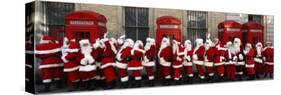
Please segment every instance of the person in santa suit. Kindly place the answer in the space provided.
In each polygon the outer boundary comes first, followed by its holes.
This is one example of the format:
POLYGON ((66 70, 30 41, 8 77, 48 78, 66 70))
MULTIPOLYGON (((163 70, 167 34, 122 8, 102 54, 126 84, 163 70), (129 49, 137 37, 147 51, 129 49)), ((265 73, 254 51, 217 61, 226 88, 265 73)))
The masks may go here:
POLYGON ((128 80, 129 78, 127 72, 128 62, 130 61, 129 59, 132 48, 134 44, 134 41, 131 39, 126 39, 123 45, 118 52, 116 58, 118 61, 116 63, 116 67, 118 68, 118 72, 119 76, 121 79, 120 78, 121 83, 121 87, 126 88, 128 87, 128 80))
POLYGON ((172 46, 173 54, 172 66, 173 70, 172 68, 173 72, 172 70, 173 74, 172 73, 173 77, 173 78, 176 82, 176 84, 180 84, 180 80, 182 76, 181 73, 181 68, 183 67, 182 60, 183 62, 184 53, 184 49, 180 42, 176 40, 173 40, 173 46, 172 44, 173 48, 172 46))
POLYGON ((262 53, 265 66, 265 76, 263 77, 267 77, 269 73, 270 78, 273 78, 273 75, 274 71, 273 73, 274 65, 274 49, 272 45, 272 42, 267 42, 267 46, 264 48, 262 53))
POLYGON ((196 46, 193 52, 193 57, 192 55, 193 62, 195 65, 197 69, 198 75, 198 77, 202 80, 206 79, 205 78, 204 65, 203 67, 204 63, 204 56, 205 50, 203 42, 203 39, 198 38, 197 40, 196 38, 196 46))
POLYGON ((237 58, 236 70, 236 74, 238 78, 240 81, 242 80, 243 72, 245 68, 245 55, 242 50, 243 50, 241 44, 241 40, 239 38, 235 38, 234 40, 233 47, 235 54, 236 55, 238 59, 237 58))
POLYGON ((170 72, 172 57, 172 48, 170 44, 170 41, 168 37, 163 37, 161 43, 157 56, 158 56, 159 67, 160 65, 159 70, 163 71, 161 73, 161 74, 164 79, 163 81, 163 85, 169 85, 170 83, 171 76, 170 72))
MULTIPOLYGON (((64 74, 66 77, 66 79, 69 91, 73 91, 75 89, 79 87, 78 83, 80 79, 79 78, 79 63, 76 58, 78 54, 79 48, 79 46, 75 39, 71 39, 68 43, 66 47, 65 52, 66 54, 64 55, 63 53, 62 59, 64 63, 64 74)), ((64 47, 65 45, 67 43, 64 43, 64 47)), ((67 41, 66 39, 65 41, 67 41)))
MULTIPOLYGON (((44 91, 50 91, 50 87, 53 80, 60 80, 62 76, 61 74, 62 70, 61 68, 63 65, 62 61, 61 63, 61 57, 60 59, 61 53, 61 49, 55 41, 51 37, 47 36, 42 36, 39 43, 36 47, 35 53, 37 58, 40 58, 41 60, 39 67, 39 68, 41 71, 41 80, 43 81, 44 87, 44 91)), ((59 87, 58 85, 57 83, 57 87, 59 87)))
POLYGON ((105 45, 104 50, 102 56, 101 68, 103 72, 103 74, 105 77, 106 85, 106 89, 110 89, 115 87, 116 83, 115 78, 116 80, 115 69, 115 64, 116 66, 115 59, 117 51, 113 41, 109 40, 109 39, 105 37, 102 39, 102 43, 104 47, 105 45))
POLYGON ((156 52, 156 47, 155 43, 156 44, 154 39, 150 38, 147 38, 146 40, 146 44, 144 48, 145 52, 143 59, 143 62, 142 63, 145 68, 146 74, 147 77, 149 81, 148 84, 151 86, 155 85, 153 83, 154 78, 153 69, 155 65, 155 61, 154 60, 156 52))
POLYGON ((97 74, 95 60, 93 57, 92 52, 92 47, 88 39, 83 39, 79 41, 80 49, 80 50, 77 56, 77 59, 80 64, 79 69, 79 75, 80 77, 82 90, 88 89, 92 89, 91 86, 95 85, 93 84, 97 74))
POLYGON ((184 50, 183 67, 184 66, 185 73, 188 77, 186 81, 187 82, 188 82, 192 83, 192 79, 194 75, 193 72, 193 68, 192 57, 193 53, 192 44, 190 40, 186 40, 184 44, 185 49, 184 50))
POLYGON ((259 76, 260 74, 264 74, 264 68, 265 70, 262 58, 262 54, 263 46, 261 42, 258 42, 255 46, 254 51, 255 49, 255 54, 254 58, 255 64, 256 78, 261 78, 259 76))
POLYGON ((132 83, 131 83, 133 87, 135 86, 140 87, 141 85, 141 81, 139 81, 143 78, 141 76, 141 72, 143 69, 143 65, 142 67, 141 59, 143 56, 145 52, 144 50, 143 43, 139 40, 137 40, 134 45, 132 50, 130 52, 130 58, 132 59, 128 64, 128 71, 131 71, 132 72, 132 76, 134 77, 136 81, 132 81, 132 83))
POLYGON ((227 42, 225 46, 227 49, 225 53, 225 57, 226 61, 225 63, 226 69, 226 75, 227 79, 231 81, 235 81, 236 79, 236 68, 235 64, 237 64, 237 61, 238 59, 235 53, 235 51, 232 45, 232 42, 228 41, 230 42, 227 42))
POLYGON ((246 62, 245 66, 247 70, 247 75, 248 73, 249 80, 253 80, 255 75, 255 71, 254 66, 255 68, 254 59, 254 53, 255 53, 253 48, 252 50, 252 45, 249 43, 247 43, 245 47, 245 50, 243 51, 245 55, 245 64, 246 62))
POLYGON ((223 45, 217 37, 215 40, 214 58, 214 64, 216 71, 216 72, 218 76, 217 82, 218 81, 222 81, 225 73, 225 68, 224 64, 225 62, 225 58, 224 54, 225 56, 225 51, 227 50, 223 45))
POLYGON ((208 75, 208 81, 212 81, 213 80, 214 72, 214 67, 213 69, 214 65, 214 54, 215 54, 214 52, 215 48, 213 42, 212 43, 211 39, 207 39, 205 44, 204 46, 206 51, 204 56, 205 58, 205 63, 206 71, 208 75))
POLYGON ((117 40, 117 47, 116 47, 118 51, 119 51, 123 44, 125 40, 125 37, 127 36, 124 35, 120 36, 117 40))

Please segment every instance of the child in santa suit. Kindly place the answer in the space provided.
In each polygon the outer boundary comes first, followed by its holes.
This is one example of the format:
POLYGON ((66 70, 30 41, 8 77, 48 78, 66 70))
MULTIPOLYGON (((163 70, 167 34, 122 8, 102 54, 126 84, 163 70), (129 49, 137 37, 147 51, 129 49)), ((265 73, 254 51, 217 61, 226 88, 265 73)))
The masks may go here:
POLYGON ((187 78, 186 82, 191 82, 192 84, 192 82, 191 78, 192 79, 194 75, 193 72, 193 68, 192 57, 193 53, 192 44, 190 40, 186 40, 184 44, 185 49, 184 50, 183 67, 184 65, 185 74, 186 74, 188 78, 187 78))
POLYGON ((176 84, 180 84, 180 83, 179 79, 180 80, 182 76, 181 73, 181 69, 183 65, 182 63, 184 55, 184 49, 180 42, 176 40, 173 40, 173 49, 172 47, 173 51, 173 60, 172 64, 173 72, 172 70, 173 74, 173 77, 176 82, 176 84))
POLYGON ((117 51, 113 41, 112 41, 107 38, 103 38, 102 41, 103 46, 105 46, 104 51, 102 55, 103 60, 102 58, 101 68, 103 71, 103 73, 105 77, 106 85, 106 89, 110 89, 115 87, 116 84, 115 83, 116 76, 115 73, 115 68, 114 68, 116 64, 115 61, 115 59, 117 51))
POLYGON ((121 83, 121 87, 122 87, 126 88, 128 85, 128 80, 129 78, 127 72, 128 63, 130 60, 129 61, 130 53, 134 44, 134 41, 131 39, 126 39, 123 45, 118 52, 116 58, 118 60, 116 64, 117 68, 118 68, 118 72, 119 76, 121 79, 120 78, 121 83))
POLYGON ((227 50, 223 45, 217 37, 216 40, 214 52, 214 64, 216 71, 216 72, 218 76, 217 82, 218 81, 222 81, 224 76, 225 71, 225 67, 224 65, 225 61, 225 57, 224 54, 225 56, 225 51, 227 50))
POLYGON ((235 53, 238 59, 237 58, 236 71, 236 75, 238 76, 239 80, 242 80, 243 72, 245 68, 245 55, 242 50, 241 41, 239 38, 235 38, 234 40, 233 47, 235 53))
POLYGON ((254 79, 255 71, 254 66, 255 68, 254 59, 254 50, 252 49, 252 45, 249 43, 247 43, 245 47, 245 50, 243 51, 245 55, 245 61, 246 65, 245 66, 247 70, 247 75, 248 73, 249 80, 253 80, 254 79))
POLYGON ((141 85, 141 84, 140 80, 142 79, 141 74, 142 69, 143 71, 143 65, 142 67, 141 59, 143 56, 145 52, 143 47, 143 43, 139 40, 137 40, 133 47, 133 48, 130 52, 130 56, 132 60, 128 63, 128 71, 131 71, 132 72, 132 76, 134 77, 136 81, 132 82, 132 86, 135 86, 140 87, 141 85))
POLYGON ((143 62, 142 63, 145 68, 146 73, 146 77, 147 75, 149 82, 147 83, 151 86, 153 86, 153 82, 154 78, 153 69, 155 65, 154 59, 155 57, 156 51, 155 40, 151 38, 147 38, 146 40, 146 44, 144 48, 145 52, 143 59, 143 62))
POLYGON ((195 65, 197 69, 198 75, 198 77, 202 80, 206 79, 205 78, 204 65, 203 67, 204 63, 204 57, 205 49, 203 43, 203 39, 199 39, 201 38, 197 39, 196 40, 196 46, 193 52, 193 57, 192 55, 193 61, 193 62, 195 65))
POLYGON ((79 49, 79 45, 78 44, 75 40, 76 39, 72 39, 72 41, 71 39, 69 43, 68 41, 67 47, 65 51, 66 51, 66 54, 62 56, 62 59, 64 63, 64 73, 67 79, 66 79, 68 87, 69 87, 69 91, 71 91, 78 87, 78 83, 80 79, 79 78, 79 73, 78 75, 79 71, 78 72, 79 68, 79 63, 76 58, 78 54, 79 49))
POLYGON ((267 42, 267 46, 264 48, 262 53, 264 62, 265 64, 265 76, 263 77, 267 77, 268 73, 271 79, 272 77, 273 79, 273 75, 274 71, 273 73, 274 65, 274 49, 272 45, 272 42, 267 42))
POLYGON ((96 69, 95 59, 93 57, 92 52, 92 48, 90 43, 89 40, 85 39, 79 41, 80 46, 80 50, 78 56, 77 55, 77 60, 80 62, 79 73, 80 78, 81 82, 82 90, 88 89, 92 89, 91 87, 93 84, 97 74, 96 69))
POLYGON ((255 64, 256 78, 259 78, 259 75, 264 73, 264 68, 265 70, 262 58, 262 54, 263 46, 261 42, 258 42, 255 46, 254 51, 255 49, 255 53, 254 60, 255 64))
POLYGON ((206 71, 208 75, 208 81, 212 81, 213 80, 214 72, 214 67, 213 69, 214 65, 214 50, 215 48, 212 41, 209 39, 207 39, 205 45, 205 47, 204 45, 206 51, 204 56, 205 60, 205 63, 206 71))
POLYGON ((61 47, 56 43, 55 42, 52 38, 47 36, 43 36, 40 40, 39 44, 36 47, 36 52, 35 50, 36 57, 40 58, 41 60, 39 67, 39 68, 41 71, 41 78, 44 84, 44 91, 49 91, 50 89, 51 82, 54 80, 60 80, 62 76, 61 74, 62 72, 63 62, 61 62, 61 57, 60 59, 61 53, 61 47))
POLYGON ((167 37, 163 37, 161 43, 158 53, 159 67, 160 65, 159 70, 163 71, 161 72, 163 79, 164 77, 163 85, 169 85, 169 82, 171 78, 170 70, 171 66, 172 56, 172 47, 170 46, 170 42, 168 38, 167 37))
POLYGON ((235 52, 235 51, 232 45, 232 42, 228 41, 230 42, 227 42, 225 48, 226 46, 227 50, 225 54, 226 62, 225 61, 226 71, 226 75, 227 79, 231 81, 235 81, 236 79, 236 68, 235 64, 237 64, 237 60, 238 60, 236 55, 235 52))

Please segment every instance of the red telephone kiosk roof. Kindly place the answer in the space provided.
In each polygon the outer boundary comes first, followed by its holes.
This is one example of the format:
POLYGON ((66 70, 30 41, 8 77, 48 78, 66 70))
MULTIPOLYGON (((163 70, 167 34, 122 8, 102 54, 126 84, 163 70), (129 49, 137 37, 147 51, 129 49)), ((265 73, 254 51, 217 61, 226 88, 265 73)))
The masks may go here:
POLYGON ((231 20, 229 20, 219 23, 218 27, 219 29, 224 28, 240 28, 243 26, 241 24, 235 21, 231 20))
POLYGON ((242 28, 245 29, 264 29, 264 26, 259 23, 255 22, 256 21, 252 21, 250 22, 244 23, 242 28))
POLYGON ((173 24, 180 25, 181 23, 182 22, 178 19, 172 16, 161 16, 163 17, 159 17, 156 22, 158 25, 161 24, 173 24))

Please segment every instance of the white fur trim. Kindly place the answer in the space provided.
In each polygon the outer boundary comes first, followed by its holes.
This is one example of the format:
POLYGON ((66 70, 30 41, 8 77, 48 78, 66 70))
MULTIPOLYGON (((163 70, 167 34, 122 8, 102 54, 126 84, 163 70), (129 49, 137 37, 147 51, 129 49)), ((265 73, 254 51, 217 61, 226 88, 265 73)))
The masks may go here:
POLYGON ((254 61, 258 63, 263 63, 263 60, 260 58, 254 58, 254 61))
POLYGON ((121 78, 121 82, 127 82, 129 78, 130 77, 126 76, 121 78))
POLYGON ((140 76, 136 77, 135 76, 135 80, 141 80, 143 78, 140 76))
POLYGON ((71 72, 79 69, 80 66, 75 66, 77 67, 69 68, 64 68, 64 72, 71 72))
POLYGON ((246 64, 245 67, 248 68, 254 68, 255 64, 251 64, 251 65, 246 64))
POLYGON ((224 62, 219 62, 221 63, 214 63, 215 67, 216 66, 224 65, 224 62))
POLYGON ((181 78, 176 78, 178 77, 174 78, 174 80, 179 80, 181 78))
POLYGON ((223 48, 218 46, 218 48, 217 46, 218 50, 221 50, 226 51, 227 49, 228 48, 223 48))
POLYGON ((127 68, 127 64, 126 63, 116 62, 116 65, 118 68, 125 69, 127 68))
POLYGON ((236 65, 245 65, 245 62, 244 61, 240 61, 239 63, 238 61, 236 65))
POLYGON ((193 74, 188 74, 188 77, 193 77, 195 75, 193 74))
POLYGON ((151 62, 142 62, 143 64, 143 66, 148 67, 150 67, 155 66, 155 62, 153 61, 149 61, 151 62))
POLYGON ((29 68, 33 68, 32 65, 29 64, 25 64, 25 66, 29 68))
POLYGON ((152 75, 153 76, 149 76, 148 79, 150 80, 154 80, 154 76, 152 75))
POLYGON ((160 63, 159 61, 160 65, 161 65, 165 67, 170 67, 171 66, 171 62, 164 61, 166 60, 162 57, 160 59, 160 63))
POLYGON ((25 53, 28 54, 34 54, 34 51, 30 50, 25 50, 25 53))
POLYGON ((69 60, 65 59, 65 56, 62 56, 61 58, 64 63, 67 63, 68 61, 69 60))
POLYGON ((35 50, 35 54, 48 54, 55 53, 61 51, 61 48, 54 48, 56 49, 46 50, 35 50))
POLYGON ((211 76, 214 76, 214 73, 210 73, 207 75, 211 76))
POLYGON ((200 76, 199 74, 200 79, 205 79, 205 76, 200 76))
POLYGON ((188 62, 184 61, 183 64, 185 66, 192 66, 193 65, 192 62, 188 62))
POLYGON ((67 48, 66 51, 71 53, 75 53, 79 51, 79 49, 71 49, 67 48))
POLYGON ((171 67, 176 68, 180 68, 184 65, 181 64, 179 65, 174 65, 171 67))
MULTIPOLYGON (((123 59, 121 57, 122 53, 119 53, 116 55, 116 59, 120 61, 123 59)), ((122 51, 121 49, 119 52, 122 51)))
POLYGON ((165 79, 171 79, 171 75, 167 75, 166 77, 165 75, 165 79))
POLYGON ((237 72, 238 75, 243 75, 243 72, 237 72))
POLYGON ((53 80, 49 79, 45 79, 44 78, 43 83, 49 83, 53 80))
POLYGON ((204 63, 204 61, 194 61, 193 60, 194 64, 199 65, 203 65, 204 63))
POLYGON ((137 66, 139 67, 128 67, 128 70, 142 70, 144 68, 141 66, 137 66))
POLYGON ((39 67, 40 69, 47 68, 60 67, 64 66, 63 65, 62 63, 58 64, 48 64, 40 65, 39 67))
POLYGON ((272 62, 265 62, 265 64, 270 65, 274 65, 274 63, 272 62))
POLYGON ((81 66, 79 67, 79 71, 89 72, 90 71, 96 70, 96 65, 88 65, 84 66, 81 66))
POLYGON ((101 65, 101 69, 103 69, 110 66, 114 67, 115 65, 115 63, 107 63, 103 65, 101 65))
POLYGON ((225 65, 236 64, 237 64, 237 62, 231 61, 227 62, 226 61, 225 65))
POLYGON ((215 63, 211 62, 205 62, 205 66, 208 67, 213 67, 213 64, 215 63))

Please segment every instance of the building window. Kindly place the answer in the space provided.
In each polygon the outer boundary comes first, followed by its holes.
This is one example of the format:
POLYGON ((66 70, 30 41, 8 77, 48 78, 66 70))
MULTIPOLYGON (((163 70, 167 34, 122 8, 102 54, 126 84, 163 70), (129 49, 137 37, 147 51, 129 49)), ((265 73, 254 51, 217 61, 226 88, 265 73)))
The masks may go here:
POLYGON ((193 11, 187 11, 187 39, 191 41, 192 42, 194 42, 193 45, 195 45, 195 41, 198 38, 202 38, 205 42, 206 36, 206 34, 208 30, 207 29, 208 26, 207 25, 208 13, 207 12, 193 11))
POLYGON ((248 21, 253 21, 257 22, 261 24, 263 24, 263 16, 261 15, 248 15, 248 21))
POLYGON ((148 25, 148 8, 140 8, 130 7, 126 7, 124 8, 125 12, 124 10, 125 14, 124 12, 125 18, 125 33, 127 38, 130 38, 134 40, 140 40, 144 42, 145 42, 145 40, 148 35, 149 28, 148 25))

